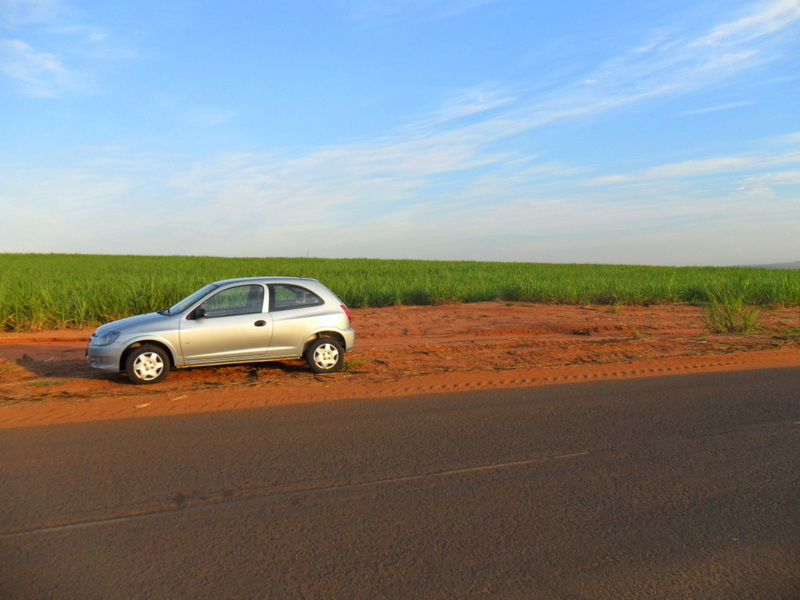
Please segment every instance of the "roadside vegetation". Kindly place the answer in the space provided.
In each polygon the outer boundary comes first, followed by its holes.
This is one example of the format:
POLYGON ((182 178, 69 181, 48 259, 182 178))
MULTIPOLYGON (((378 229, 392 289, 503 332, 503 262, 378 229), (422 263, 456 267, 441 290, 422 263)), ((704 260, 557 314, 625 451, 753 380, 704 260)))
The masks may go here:
MULTIPOLYGON (((169 306, 210 281, 236 277, 263 275, 291 275, 317 278, 332 289, 351 307, 381 307, 399 304, 418 305, 499 300, 530 303, 557 303, 617 306, 680 302, 708 306, 731 306, 732 299, 749 308, 800 306, 800 271, 745 268, 687 267, 649 267, 645 266, 352 259, 282 258, 216 258, 212 257, 33 254, 0 254, 0 329, 14 331, 90 327, 109 320, 152 311, 169 306)), ((713 320, 725 319, 724 312, 713 320)))
POLYGON ((758 317, 761 311, 760 307, 747 303, 743 294, 730 286, 717 285, 707 290, 708 297, 704 319, 707 329, 713 333, 751 333, 759 328, 758 317))

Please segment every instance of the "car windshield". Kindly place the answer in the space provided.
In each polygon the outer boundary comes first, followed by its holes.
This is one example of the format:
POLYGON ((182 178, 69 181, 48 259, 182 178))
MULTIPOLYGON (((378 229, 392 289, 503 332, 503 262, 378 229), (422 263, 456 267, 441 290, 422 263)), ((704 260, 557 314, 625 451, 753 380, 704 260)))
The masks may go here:
POLYGON ((167 314, 177 314, 181 313, 218 287, 218 284, 209 284, 167 309, 167 314))

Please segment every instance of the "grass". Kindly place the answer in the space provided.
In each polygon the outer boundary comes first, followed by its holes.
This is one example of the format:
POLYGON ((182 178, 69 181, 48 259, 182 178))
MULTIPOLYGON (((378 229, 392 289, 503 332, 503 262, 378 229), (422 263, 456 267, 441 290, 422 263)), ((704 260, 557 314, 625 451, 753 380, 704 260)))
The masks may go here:
POLYGON ((314 277, 330 287, 352 308, 502 300, 517 303, 556 303, 604 305, 615 311, 627 305, 679 302, 705 305, 711 298, 709 290, 731 288, 749 306, 800 306, 800 271, 741 268, 659 267, 608 265, 347 259, 287 258, 239 258, 48 254, 0 254, 0 328, 7 331, 90 327, 106 321, 157 310, 180 299, 209 282, 227 278, 262 275, 288 275, 314 277))
POLYGON ((65 381, 53 380, 42 380, 44 381, 39 381, 28 384, 27 387, 31 388, 36 387, 50 387, 54 386, 63 385, 65 381))
POLYGON ((364 366, 365 361, 357 360, 344 360, 342 367, 342 371, 355 371, 364 366))
POLYGON ((730 287, 717 286, 708 291, 708 301, 704 318, 707 328, 713 333, 750 333, 759 328, 758 317, 760 313, 760 308, 746 303, 743 292, 730 287))

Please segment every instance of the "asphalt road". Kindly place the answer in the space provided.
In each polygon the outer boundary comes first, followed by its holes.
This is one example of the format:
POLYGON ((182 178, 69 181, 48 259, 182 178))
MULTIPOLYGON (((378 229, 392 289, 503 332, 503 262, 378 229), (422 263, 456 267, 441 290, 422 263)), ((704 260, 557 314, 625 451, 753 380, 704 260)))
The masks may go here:
POLYGON ((519 598, 532 599, 799 599, 800 583, 800 369, 773 370, 619 381, 383 400, 358 400, 192 415, 0 430, 0 598, 5 600, 332 598, 349 599, 519 598))

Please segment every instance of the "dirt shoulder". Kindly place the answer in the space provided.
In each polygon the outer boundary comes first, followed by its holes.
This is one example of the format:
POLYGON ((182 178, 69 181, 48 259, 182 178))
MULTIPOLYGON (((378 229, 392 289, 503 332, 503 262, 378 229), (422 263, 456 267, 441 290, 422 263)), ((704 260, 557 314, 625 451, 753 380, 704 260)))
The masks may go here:
POLYGON ((685 305, 602 307, 527 305, 495 302, 423 307, 406 306, 353 310, 358 346, 347 356, 347 370, 334 375, 316 376, 303 363, 294 361, 176 370, 161 384, 135 387, 122 376, 108 375, 89 368, 84 361, 85 346, 91 331, 53 331, 32 333, 0 334, 0 428, 80 421, 175 414, 366 397, 376 398, 492 388, 533 386, 559 383, 702 372, 800 366, 800 315, 796 308, 761 313, 762 330, 752 335, 711 335, 705 330, 701 308, 685 305))

